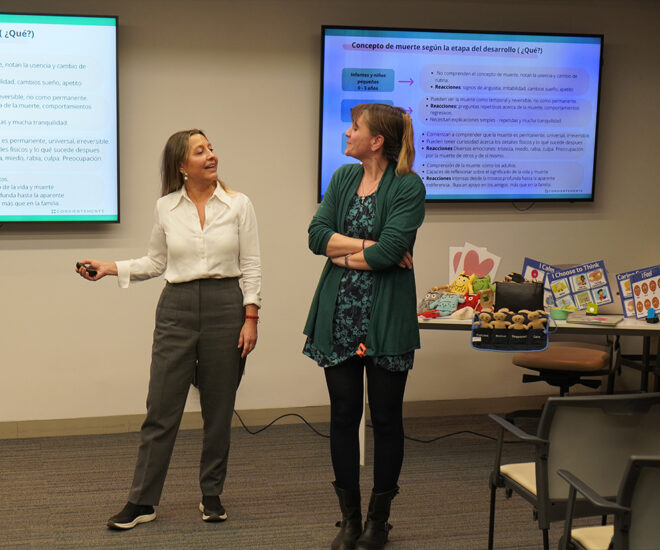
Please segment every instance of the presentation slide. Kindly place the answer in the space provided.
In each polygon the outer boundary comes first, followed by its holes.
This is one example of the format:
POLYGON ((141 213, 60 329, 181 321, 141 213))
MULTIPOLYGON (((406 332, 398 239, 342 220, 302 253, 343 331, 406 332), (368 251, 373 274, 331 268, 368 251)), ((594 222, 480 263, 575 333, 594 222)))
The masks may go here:
POLYGON ((322 87, 319 192, 321 198, 336 167, 355 160, 344 156, 346 139, 344 133, 351 122, 350 109, 358 103, 377 102, 403 107, 410 115, 414 124, 416 156, 415 169, 425 183, 429 200, 593 200, 593 192, 602 36, 579 36, 479 33, 323 27, 322 87))
POLYGON ((117 83, 116 35, 117 21, 115 17, 84 17, 0 14, 0 167, 0 222, 69 221, 117 222, 119 218, 118 203, 117 83))

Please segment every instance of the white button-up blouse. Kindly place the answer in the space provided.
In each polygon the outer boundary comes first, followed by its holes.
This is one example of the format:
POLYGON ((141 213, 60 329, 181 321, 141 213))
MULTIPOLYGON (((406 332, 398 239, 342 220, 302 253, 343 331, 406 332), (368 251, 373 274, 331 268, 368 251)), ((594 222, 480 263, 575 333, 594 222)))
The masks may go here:
POLYGON ((154 215, 155 219, 146 256, 117 262, 119 287, 127 288, 130 281, 141 281, 164 274, 164 278, 171 283, 187 282, 198 279, 240 277, 244 305, 251 304, 261 307, 261 269, 257 222, 253 206, 248 197, 240 192, 224 190, 219 183, 206 205, 204 229, 200 225, 199 216, 195 205, 188 196, 184 187, 157 200, 154 215))

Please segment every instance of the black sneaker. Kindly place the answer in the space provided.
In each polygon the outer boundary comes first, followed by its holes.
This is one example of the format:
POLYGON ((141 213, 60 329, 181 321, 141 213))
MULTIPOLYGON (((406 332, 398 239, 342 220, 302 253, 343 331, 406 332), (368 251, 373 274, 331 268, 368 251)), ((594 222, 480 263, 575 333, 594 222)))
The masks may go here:
POLYGON ((128 502, 122 510, 122 511, 108 520, 107 525, 110 529, 124 530, 133 528, 138 524, 152 521, 156 519, 156 513, 154 510, 153 506, 143 505, 136 505, 130 502, 128 502))
POLYGON ((203 521, 212 522, 221 522, 227 520, 227 514, 221 503, 219 496, 203 496, 199 508, 202 513, 202 517, 203 521))

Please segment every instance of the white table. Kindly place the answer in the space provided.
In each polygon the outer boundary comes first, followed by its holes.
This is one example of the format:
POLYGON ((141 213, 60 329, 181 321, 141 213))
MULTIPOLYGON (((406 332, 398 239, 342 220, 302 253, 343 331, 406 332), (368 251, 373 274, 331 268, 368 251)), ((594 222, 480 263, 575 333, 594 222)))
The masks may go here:
MULTIPOLYGON (((655 359, 651 357, 651 338, 660 339, 660 323, 651 324, 643 320, 626 318, 613 326, 572 323, 565 321, 554 321, 557 325, 557 333, 564 334, 599 335, 611 335, 618 339, 621 336, 637 336, 643 338, 643 353, 638 356, 623 356, 621 365, 641 371, 640 391, 649 391, 649 373, 655 376, 653 391, 660 391, 660 341, 658 346, 655 359)), ((471 331, 472 320, 461 320, 445 317, 433 319, 419 319, 419 329, 426 330, 456 330, 471 331)))

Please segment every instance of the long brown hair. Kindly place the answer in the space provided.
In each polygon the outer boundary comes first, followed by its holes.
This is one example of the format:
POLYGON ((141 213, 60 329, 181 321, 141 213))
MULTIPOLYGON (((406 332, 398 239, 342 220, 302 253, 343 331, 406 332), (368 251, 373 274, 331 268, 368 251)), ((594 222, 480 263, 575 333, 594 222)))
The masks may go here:
POLYGON ((384 139, 383 151, 388 161, 396 163, 396 175, 405 175, 413 172, 412 168, 415 156, 413 127, 410 117, 402 108, 378 103, 371 103, 367 104, 358 104, 351 109, 351 119, 355 122, 363 114, 364 120, 372 135, 376 136, 382 135, 384 139))
MULTIPOLYGON (((162 154, 161 169, 161 197, 181 189, 185 182, 184 177, 180 170, 181 163, 185 162, 189 152, 190 142, 191 137, 198 134, 208 139, 205 133, 199 129, 192 129, 177 132, 171 135, 167 141, 162 154)), ((228 192, 227 186, 222 181, 218 179, 218 183, 228 192)))

